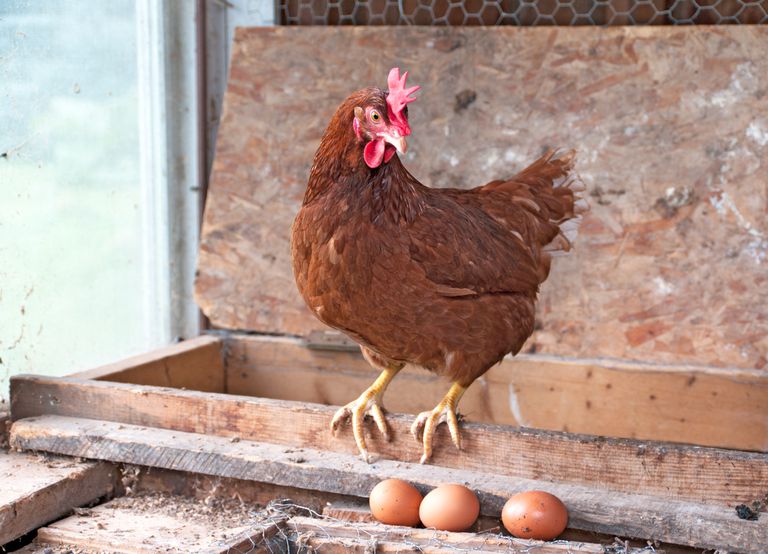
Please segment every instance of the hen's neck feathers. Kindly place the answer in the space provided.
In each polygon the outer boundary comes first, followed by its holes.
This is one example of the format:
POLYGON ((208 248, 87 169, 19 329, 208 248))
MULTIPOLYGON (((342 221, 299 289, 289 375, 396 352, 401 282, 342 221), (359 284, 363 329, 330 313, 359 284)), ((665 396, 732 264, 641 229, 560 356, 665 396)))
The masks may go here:
POLYGON ((423 211, 424 203, 423 193, 426 189, 404 168, 397 154, 377 168, 368 168, 363 159, 363 143, 359 142, 352 126, 355 106, 363 104, 370 95, 383 95, 379 89, 365 89, 348 98, 338 109, 325 132, 315 155, 303 204, 308 204, 325 199, 331 202, 343 196, 346 204, 362 213, 368 213, 372 222, 409 223, 423 211))

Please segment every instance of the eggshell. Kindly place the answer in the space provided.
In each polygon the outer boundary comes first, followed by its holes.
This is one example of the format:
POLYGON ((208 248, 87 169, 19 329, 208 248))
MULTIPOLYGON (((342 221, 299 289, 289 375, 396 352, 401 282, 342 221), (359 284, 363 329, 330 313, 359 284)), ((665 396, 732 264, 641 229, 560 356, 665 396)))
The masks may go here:
POLYGON ((474 492, 464 486, 456 484, 446 484, 438 487, 429 492, 424 498, 419 509, 419 516, 425 527, 430 527, 440 530, 457 532, 466 530, 473 525, 479 515, 480 507, 479 501, 474 492))
POLYGON ((377 484, 371 492, 369 498, 369 505, 374 518, 380 522, 387 524, 413 527, 419 525, 419 508, 422 501, 422 495, 414 486, 405 481, 397 479, 387 479, 377 484))
POLYGON ((520 538, 547 540, 554 539, 564 531, 567 525, 568 517, 567 509, 560 499, 549 493, 542 491, 527 491, 513 496, 507 501, 502 511, 502 521, 506 529, 514 536, 520 538))

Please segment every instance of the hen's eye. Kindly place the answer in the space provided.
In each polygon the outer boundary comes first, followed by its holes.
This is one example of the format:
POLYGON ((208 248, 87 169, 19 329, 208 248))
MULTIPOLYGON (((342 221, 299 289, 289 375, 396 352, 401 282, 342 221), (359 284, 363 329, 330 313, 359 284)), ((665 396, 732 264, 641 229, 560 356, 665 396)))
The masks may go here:
POLYGON ((372 121, 375 123, 379 122, 381 119, 381 115, 376 111, 372 111, 370 116, 372 121))

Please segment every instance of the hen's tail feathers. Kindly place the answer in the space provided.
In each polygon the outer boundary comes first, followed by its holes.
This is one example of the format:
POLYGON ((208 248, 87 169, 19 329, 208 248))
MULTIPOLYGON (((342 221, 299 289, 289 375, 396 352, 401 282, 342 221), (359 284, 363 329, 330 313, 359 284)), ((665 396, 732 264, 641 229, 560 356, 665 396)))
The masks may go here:
POLYGON ((558 157, 556 150, 551 150, 510 180, 528 185, 535 198, 535 202, 541 207, 545 208, 550 222, 557 225, 558 232, 552 236, 548 234, 542 238, 543 251, 552 256, 562 255, 570 251, 575 240, 584 214, 589 210, 589 205, 585 196, 586 188, 579 176, 572 173, 575 157, 575 151, 571 150, 558 157))

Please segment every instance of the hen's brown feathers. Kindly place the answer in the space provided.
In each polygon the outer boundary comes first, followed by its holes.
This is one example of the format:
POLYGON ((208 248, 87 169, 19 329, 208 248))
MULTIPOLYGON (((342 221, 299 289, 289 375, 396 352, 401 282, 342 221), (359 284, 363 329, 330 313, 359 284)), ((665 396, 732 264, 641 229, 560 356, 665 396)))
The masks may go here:
POLYGON ((292 229, 292 255, 297 284, 310 309, 324 322, 343 331, 384 359, 421 365, 467 385, 510 352, 517 353, 533 330, 534 303, 539 287, 549 272, 550 254, 570 249, 579 215, 587 208, 581 199, 582 183, 569 175, 573 164, 573 152, 557 158, 551 151, 510 179, 493 181, 476 189, 431 189, 420 184, 402 165, 397 156, 374 170, 360 164, 362 148, 351 131, 346 112, 365 99, 384 100, 381 91, 368 89, 341 106, 324 136, 314 162, 305 201, 292 229))

